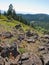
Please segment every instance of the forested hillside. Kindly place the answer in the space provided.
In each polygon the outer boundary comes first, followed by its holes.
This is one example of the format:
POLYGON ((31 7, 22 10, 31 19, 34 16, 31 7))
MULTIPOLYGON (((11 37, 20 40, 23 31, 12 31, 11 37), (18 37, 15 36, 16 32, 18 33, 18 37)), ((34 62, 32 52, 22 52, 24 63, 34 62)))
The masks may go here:
POLYGON ((47 14, 17 14, 20 15, 29 22, 26 23, 30 24, 31 23, 35 26, 39 26, 48 30, 49 30, 49 15, 47 14))

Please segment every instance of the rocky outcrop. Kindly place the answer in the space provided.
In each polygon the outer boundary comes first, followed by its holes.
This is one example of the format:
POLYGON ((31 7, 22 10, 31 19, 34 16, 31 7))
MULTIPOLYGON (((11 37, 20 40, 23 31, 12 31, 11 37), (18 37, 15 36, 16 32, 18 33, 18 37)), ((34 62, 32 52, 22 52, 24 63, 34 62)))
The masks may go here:
POLYGON ((4 47, 0 46, 0 53, 3 58, 8 57, 9 57, 11 52, 12 56, 17 57, 15 56, 19 55, 19 52, 17 50, 17 46, 15 42, 14 44, 9 47, 7 45, 6 47, 2 46, 4 47))
POLYGON ((20 59, 19 62, 20 65, 42 65, 42 63, 38 56, 35 55, 30 52, 31 53, 26 53, 22 54, 20 59))
POLYGON ((11 32, 3 32, 0 34, 0 38, 5 38, 3 39, 8 38, 14 37, 13 36, 11 32))
POLYGON ((31 53, 25 53, 21 55, 19 55, 15 58, 11 57, 13 58, 8 58, 6 57, 2 59, 2 56, 0 59, 1 62, 0 63, 2 65, 42 65, 42 63, 38 56, 35 55, 31 53), (3 62, 2 63, 2 61, 3 61, 3 62))
POLYGON ((40 37, 41 36, 37 35, 39 34, 33 31, 27 30, 29 31, 24 32, 21 25, 17 25, 16 24, 15 29, 14 33, 12 29, 12 33, 10 32, 4 32, 0 33, 0 43, 1 43, 0 46, 0 65, 49 65, 49 35, 44 35, 40 37), (22 49, 21 49, 19 50, 24 51, 22 50, 24 47, 26 51, 26 52, 22 54, 20 53, 19 52, 17 48, 17 45, 20 45, 18 46, 19 48, 22 47, 22 49), (11 44, 10 45, 8 41, 8 45, 7 43, 6 39, 7 40, 9 41, 10 40, 11 42, 11 38, 12 40, 11 44), (2 43, 1 41, 1 39, 3 41, 2 43), (39 56, 42 55, 42 57, 39 56), (5 42, 6 41, 6 44, 5 42), (40 55, 37 55, 38 54, 40 55))

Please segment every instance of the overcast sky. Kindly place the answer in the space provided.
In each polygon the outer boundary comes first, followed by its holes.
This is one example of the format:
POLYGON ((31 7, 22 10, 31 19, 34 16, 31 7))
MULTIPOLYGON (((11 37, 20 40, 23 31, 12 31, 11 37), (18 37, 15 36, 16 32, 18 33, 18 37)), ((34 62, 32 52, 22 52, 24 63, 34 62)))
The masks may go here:
POLYGON ((42 13, 49 14, 49 0, 0 0, 0 10, 7 10, 9 5, 9 4, 13 4, 14 8, 17 12, 22 13, 34 14, 35 12, 35 14, 38 13, 42 13))

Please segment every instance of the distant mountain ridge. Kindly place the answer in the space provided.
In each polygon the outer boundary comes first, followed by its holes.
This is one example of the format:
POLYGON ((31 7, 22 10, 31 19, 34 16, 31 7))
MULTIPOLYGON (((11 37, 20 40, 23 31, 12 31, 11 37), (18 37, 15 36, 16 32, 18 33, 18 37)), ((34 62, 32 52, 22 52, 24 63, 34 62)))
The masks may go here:
MULTIPOLYGON (((25 19, 29 21, 49 21, 49 15, 47 14, 20 14, 16 13, 21 16, 25 19)), ((4 13, 4 10, 1 10, 1 13, 4 13)))
POLYGON ((47 14, 17 14, 20 15, 24 18, 29 21, 49 21, 49 15, 47 14))
MULTIPOLYGON (((30 22, 33 22, 33 24, 35 26, 41 27, 46 29, 49 30, 49 15, 48 14, 18 14, 18 13, 16 13, 18 16, 21 16, 24 20, 27 20, 27 24, 30 24, 30 22), (34 21, 34 22, 33 21, 34 21)), ((4 11, 1 10, 2 13, 4 13, 4 11)))
POLYGON ((49 30, 49 15, 47 14, 17 14, 20 15, 30 23, 33 22, 33 24, 36 28, 37 25, 37 27, 41 27, 47 30, 49 30))

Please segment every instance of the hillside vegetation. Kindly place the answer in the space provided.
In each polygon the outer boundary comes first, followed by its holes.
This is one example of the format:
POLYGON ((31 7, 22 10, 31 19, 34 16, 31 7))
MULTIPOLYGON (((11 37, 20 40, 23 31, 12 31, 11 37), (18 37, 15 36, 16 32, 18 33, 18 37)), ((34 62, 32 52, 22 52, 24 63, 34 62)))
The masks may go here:
POLYGON ((32 23, 35 27, 39 27, 38 26, 47 30, 49 30, 49 15, 47 14, 17 14, 20 15, 25 19, 27 20, 29 24, 32 22, 34 23, 32 23))

